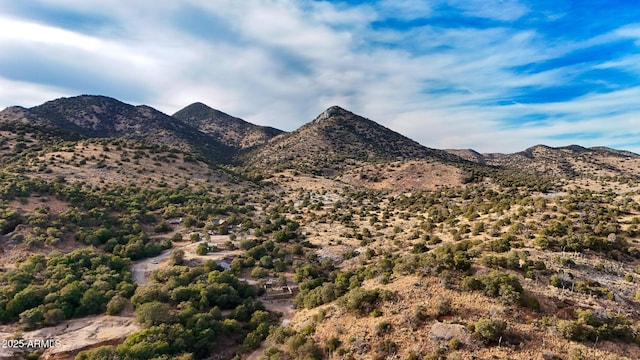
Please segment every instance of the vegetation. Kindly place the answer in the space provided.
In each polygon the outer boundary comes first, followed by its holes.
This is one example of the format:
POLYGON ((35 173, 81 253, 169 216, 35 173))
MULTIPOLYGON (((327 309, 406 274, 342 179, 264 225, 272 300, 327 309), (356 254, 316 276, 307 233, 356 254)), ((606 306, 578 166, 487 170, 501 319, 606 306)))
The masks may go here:
MULTIPOLYGON (((532 151, 483 159, 496 166, 473 165, 442 153, 389 143, 378 144, 368 135, 387 132, 342 112, 343 122, 331 123, 332 140, 314 138, 323 135, 314 124, 300 154, 290 149, 297 134, 283 136, 274 149, 249 150, 235 161, 222 163, 186 147, 123 138, 97 139, 47 126, 0 122, 0 249, 3 253, 0 275, 0 322, 18 334, 98 313, 133 317, 143 330, 128 335, 124 343, 80 351, 76 359, 202 359, 217 354, 240 357, 267 341, 263 359, 380 358, 460 358, 477 350, 479 357, 491 357, 491 346, 508 346, 510 356, 541 345, 539 339, 558 334, 550 343, 562 347, 590 345, 590 354, 605 357, 598 341, 617 342, 606 349, 638 345, 637 283, 640 255, 640 192, 636 176, 622 166, 635 163, 635 157, 573 157, 574 170, 562 168, 563 161, 538 162, 537 171, 525 171, 526 159, 537 161, 532 151), (278 328, 278 312, 269 312, 260 299, 290 297, 296 309, 307 309, 311 320, 278 328), (458 335, 429 345, 409 346, 407 329, 428 333, 436 322, 451 326, 458 335), (131 270, 138 261, 162 254, 163 260, 144 286, 134 283, 131 270), (452 173, 450 182, 429 186, 429 180, 452 173), (408 173, 425 181, 410 189, 408 173), (275 164, 283 173, 263 170, 263 164, 275 164), (343 135, 361 145, 340 145, 343 135), (377 152, 376 144, 394 151, 377 152), (184 246, 183 239, 202 243, 184 246), (313 153, 318 144, 327 147, 313 153), (475 342, 468 347, 469 334, 475 342)), ((235 151, 242 146, 241 134, 229 144, 235 151)))
POLYGON ((66 319, 104 312, 110 300, 117 297, 128 298, 133 294, 135 286, 132 282, 127 260, 114 255, 100 253, 90 249, 80 249, 65 255, 52 256, 48 260, 43 256, 32 256, 16 269, 0 273, 0 320, 4 323, 19 321, 27 329, 48 325, 55 325, 66 319))

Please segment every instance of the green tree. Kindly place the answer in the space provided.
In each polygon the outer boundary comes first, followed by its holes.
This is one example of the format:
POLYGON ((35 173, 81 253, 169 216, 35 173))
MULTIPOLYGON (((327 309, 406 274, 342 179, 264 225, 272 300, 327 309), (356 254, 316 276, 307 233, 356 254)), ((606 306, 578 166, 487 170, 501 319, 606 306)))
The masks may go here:
POLYGON ((34 308, 23 311, 20 315, 20 322, 24 327, 25 329, 29 330, 34 328, 43 320, 44 316, 40 308, 34 308))
POLYGON ((204 243, 200 243, 196 248, 196 254, 199 255, 203 256, 208 254, 209 251, 208 246, 208 245, 204 243))
POLYGON ((184 257, 185 253, 184 250, 180 249, 175 249, 171 253, 169 261, 170 265, 182 265, 184 262, 184 257))
POLYGON ((96 348, 88 350, 82 351, 75 356, 74 360, 121 360, 122 358, 120 357, 112 346, 101 346, 96 348))
POLYGON ((160 324, 165 323, 171 322, 173 319, 168 305, 157 301, 153 301, 151 302, 145 303, 138 306, 135 311, 136 320, 145 327, 149 327, 160 324))
POLYGON ((80 301, 80 306, 76 310, 75 316, 83 316, 88 314, 92 314, 101 313, 103 310, 103 308, 106 304, 106 299, 104 294, 93 288, 88 288, 84 293, 80 301))
POLYGON ((115 296, 107 303, 106 312, 107 315, 117 315, 121 313, 124 309, 126 306, 128 302, 129 301, 121 296, 117 295, 118 296, 115 296))

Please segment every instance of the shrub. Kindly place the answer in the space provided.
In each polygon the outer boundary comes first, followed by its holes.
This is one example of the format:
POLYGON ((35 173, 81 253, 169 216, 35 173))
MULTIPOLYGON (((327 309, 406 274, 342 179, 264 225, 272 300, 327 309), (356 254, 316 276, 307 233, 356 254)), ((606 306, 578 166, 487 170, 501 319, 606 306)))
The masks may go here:
POLYGON ((489 249, 492 251, 500 253, 509 251, 511 248, 511 241, 516 238, 511 235, 503 235, 501 238, 491 241, 487 244, 489 249))
POLYGON ((269 337, 269 339, 278 344, 284 344, 287 339, 296 334, 296 331, 291 328, 292 327, 286 326, 276 327, 271 333, 269 337))
POLYGON ((521 301, 522 306, 529 308, 535 311, 540 311, 541 307, 539 302, 536 297, 526 293, 523 293, 523 295, 521 301))
POLYGON ((423 323, 429 319, 428 307, 425 305, 418 305, 413 309, 412 320, 414 321, 418 324, 422 324, 423 323))
POLYGON ((442 297, 437 300, 437 302, 435 308, 438 316, 448 315, 452 313, 451 299, 447 297, 442 297))
POLYGON ((96 348, 88 350, 82 351, 76 355, 75 360, 117 360, 121 358, 116 352, 113 346, 101 346, 96 348))
POLYGON ((154 301, 142 304, 135 310, 136 319, 142 326, 148 327, 172 321, 172 316, 168 305, 157 301, 154 301))
POLYGON ((469 290, 482 290, 487 296, 501 299, 505 304, 512 305, 520 302, 522 297, 523 288, 516 275, 496 271, 492 271, 490 274, 473 277, 467 277, 463 280, 462 285, 463 288, 469 290))
POLYGON ((556 325, 556 327, 561 336, 566 339, 578 341, 585 341, 591 338, 595 339, 595 334, 590 331, 584 325, 579 323, 575 321, 567 320, 559 320, 556 325))
POLYGON ((415 244, 414 245, 411 252, 415 254, 419 254, 427 252, 429 250, 427 247, 425 242, 422 241, 415 244))
POLYGON ((375 332, 376 336, 382 336, 387 333, 391 331, 392 327, 392 326, 389 322, 385 321, 381 321, 383 322, 378 323, 375 328, 375 332))
POLYGON ((172 265, 182 265, 184 262, 184 258, 185 254, 184 250, 180 249, 176 249, 171 252, 171 254, 169 260, 169 264, 172 265))
POLYGON ((154 231, 157 233, 164 233, 168 232, 172 230, 171 226, 166 222, 164 221, 159 222, 154 228, 154 231))
POLYGON ((254 278, 263 278, 267 276, 268 275, 268 271, 267 270, 263 268, 258 266, 259 267, 254 267, 251 272, 251 276, 254 278))
POLYGON ((390 297, 390 295, 383 291, 377 289, 371 290, 367 290, 359 287, 351 290, 341 298, 341 304, 349 311, 354 312, 359 315, 365 315, 372 312, 380 301, 390 297))
POLYGON ((398 345, 393 340, 389 339, 385 339, 377 346, 377 350, 384 355, 388 356, 396 353, 398 349, 398 345))
POLYGON ((499 340, 504 334, 507 327, 507 322, 500 320, 493 320, 485 317, 480 319, 475 323, 474 330, 474 334, 479 337, 483 340, 487 342, 498 342, 499 340))
POLYGON ((128 302, 128 300, 120 296, 115 296, 107 303, 106 314, 109 315, 117 315, 121 313, 124 309, 128 302))
POLYGON ((326 341, 325 349, 330 352, 336 351, 341 345, 341 342, 337 337, 333 336, 329 338, 326 341))
POLYGON ((196 248, 196 254, 202 256, 207 255, 209 250, 208 247, 208 245, 204 243, 200 243, 196 248))

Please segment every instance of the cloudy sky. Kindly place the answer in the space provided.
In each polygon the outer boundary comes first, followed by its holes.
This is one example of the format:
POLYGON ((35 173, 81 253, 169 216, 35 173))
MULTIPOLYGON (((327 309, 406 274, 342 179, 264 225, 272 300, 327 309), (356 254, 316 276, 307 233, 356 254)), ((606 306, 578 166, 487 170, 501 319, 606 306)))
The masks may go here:
POLYGON ((197 100, 251 122, 290 131, 311 120, 330 105, 339 105, 412 138, 431 148, 473 148, 482 152, 515 152, 536 144, 606 146, 640 152, 640 7, 633 1, 589 0, 428 0, 328 1, 294 0, 47 0, 13 1, 0 1, 0 109, 14 104, 29 107, 58 97, 91 94, 107 95, 132 104, 147 104, 170 114, 197 100))

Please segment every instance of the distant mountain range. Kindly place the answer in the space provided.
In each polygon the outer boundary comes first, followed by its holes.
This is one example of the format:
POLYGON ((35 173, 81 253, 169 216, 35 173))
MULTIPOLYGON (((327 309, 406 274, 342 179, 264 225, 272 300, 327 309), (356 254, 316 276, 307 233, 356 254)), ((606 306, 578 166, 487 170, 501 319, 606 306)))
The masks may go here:
POLYGON ((575 145, 557 148, 539 145, 514 154, 481 154, 473 150, 439 150, 426 147, 377 123, 336 106, 332 106, 294 132, 285 132, 272 127, 259 126, 199 103, 192 104, 170 116, 147 106, 133 106, 108 97, 83 95, 75 97, 56 99, 31 108, 10 107, 0 112, 0 123, 37 124, 84 137, 133 139, 195 151, 218 164, 231 164, 266 170, 280 170, 291 169, 308 173, 332 176, 351 168, 365 164, 411 160, 429 160, 457 166, 486 166, 509 169, 552 176, 573 177, 585 175, 612 176, 622 174, 636 176, 625 169, 624 161, 640 159, 638 154, 601 147, 587 148, 575 145))

